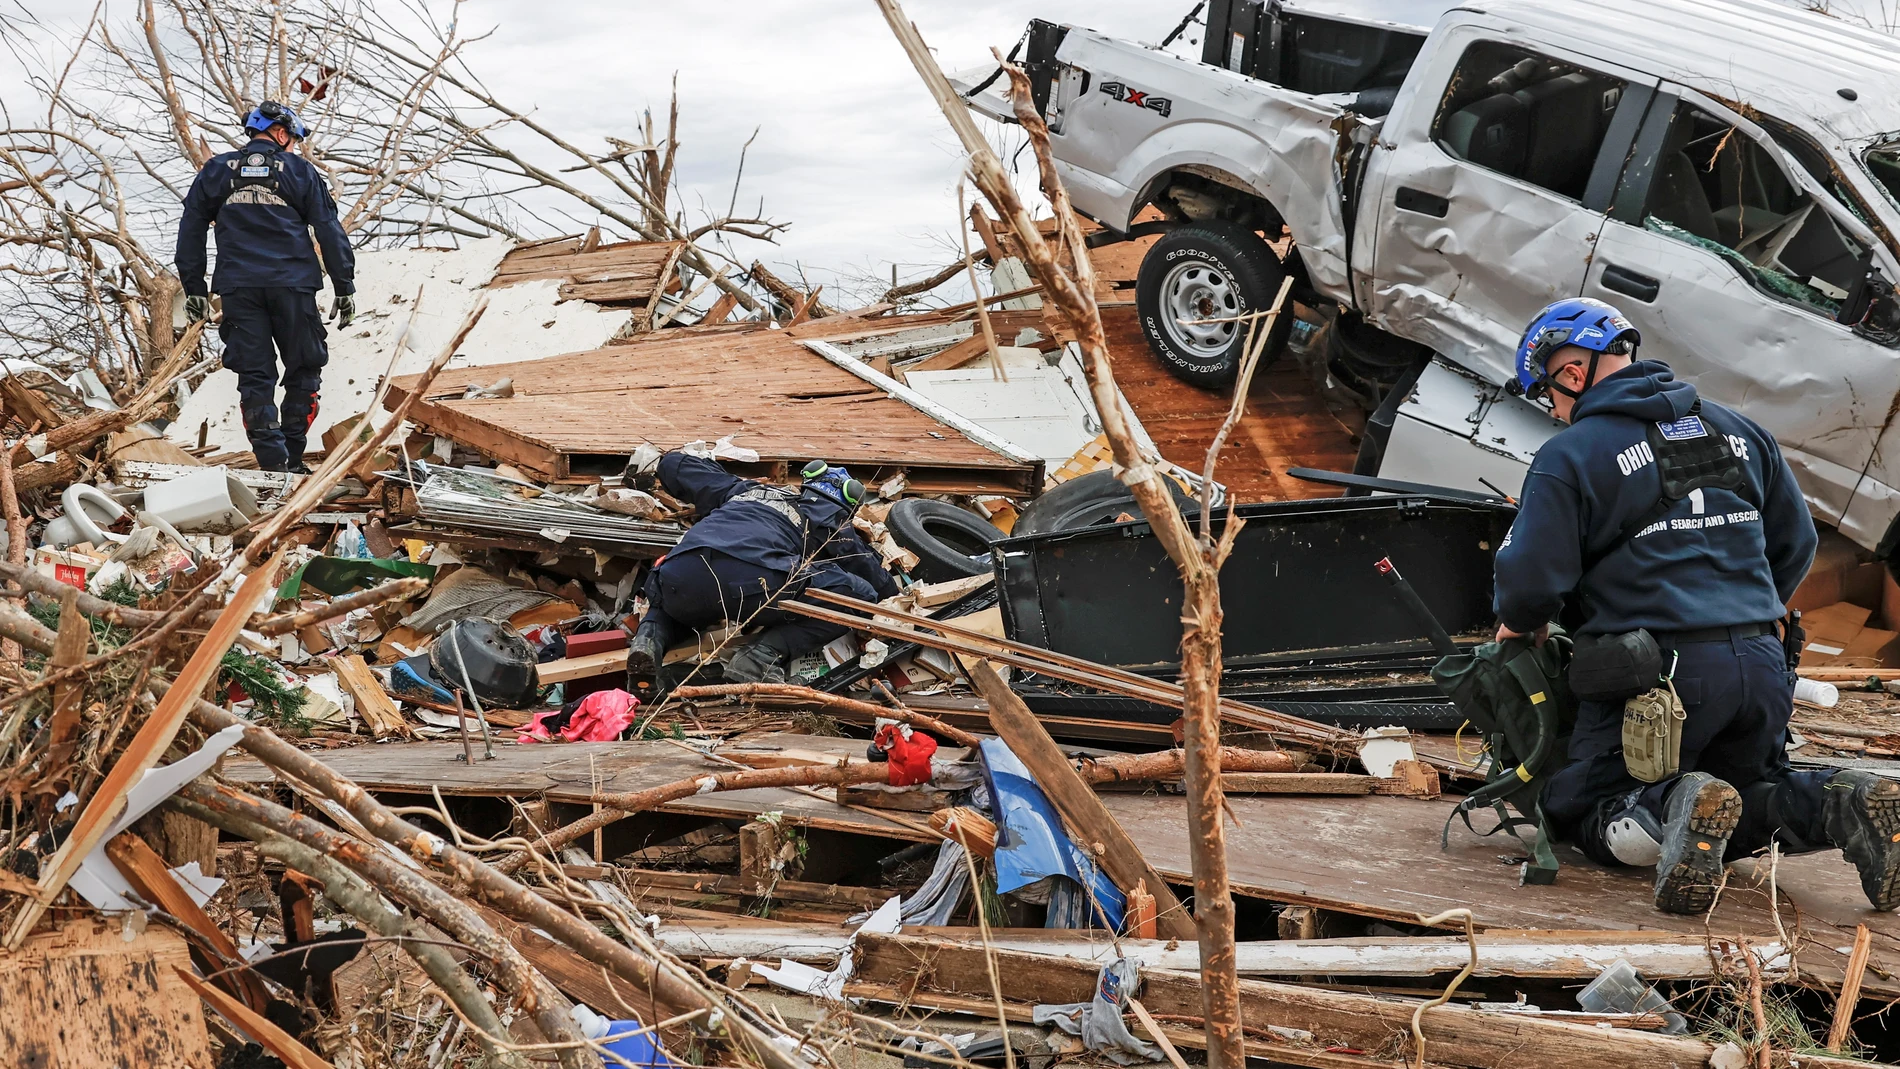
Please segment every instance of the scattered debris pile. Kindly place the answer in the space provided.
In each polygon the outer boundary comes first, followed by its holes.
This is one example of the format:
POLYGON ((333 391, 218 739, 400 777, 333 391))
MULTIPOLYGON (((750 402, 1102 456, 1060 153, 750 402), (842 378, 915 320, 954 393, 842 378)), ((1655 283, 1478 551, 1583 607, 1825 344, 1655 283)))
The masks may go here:
MULTIPOLYGON (((312 475, 265 474, 208 439, 225 415, 203 392, 165 429, 150 422, 196 355, 195 331, 129 404, 27 366, 7 366, 0 492, 8 533, 0 660, 0 1065, 251 1066, 746 1066, 1153 1064, 1217 1064, 1197 768, 1213 768, 1226 929, 1245 1056, 1318 1069, 1546 1064, 1831 1067, 1900 1052, 1869 1004, 1900 998, 1900 924, 1868 912, 1840 866, 1774 855, 1741 861, 1708 917, 1653 913, 1645 876, 1565 856, 1558 884, 1520 886, 1521 844, 1447 830, 1455 802, 1489 771, 1428 675, 1435 649, 1373 560, 1403 563, 1452 642, 1490 632, 1489 550, 1509 526, 1508 504, 1429 496, 1331 498, 1283 477, 1299 449, 1221 398, 1104 388, 1089 349, 1107 344, 1131 382, 1147 361, 1106 246, 1090 294, 1102 336, 1075 330, 1033 249, 977 213, 995 296, 923 314, 838 309, 755 266, 778 307, 736 322, 728 299, 684 325, 683 242, 600 243, 598 234, 482 253, 489 266, 430 298, 459 316, 423 368, 403 353, 413 298, 365 313, 383 367, 350 384, 361 407, 326 425, 312 475), (685 450, 778 485, 814 457, 849 466, 867 486, 853 523, 903 589, 878 605, 810 590, 777 606, 848 630, 773 684, 725 678, 748 621, 688 636, 667 652, 657 699, 642 703, 623 684, 648 572, 699 518, 691 505, 623 477, 640 446, 685 450), (1221 691, 1204 693, 1181 646, 1184 603, 1153 493, 1226 561, 1221 691), (527 351, 489 315, 547 311, 532 302, 588 304, 573 351, 527 351), (1238 425, 1267 469, 1217 482, 1213 457, 1238 425)), ((1900 591, 1846 556, 1810 580, 1812 676, 1797 760, 1900 769, 1900 720, 1886 698, 1900 591)), ((1350 440, 1297 369, 1262 389, 1311 404, 1312 456, 1335 457, 1350 440)))

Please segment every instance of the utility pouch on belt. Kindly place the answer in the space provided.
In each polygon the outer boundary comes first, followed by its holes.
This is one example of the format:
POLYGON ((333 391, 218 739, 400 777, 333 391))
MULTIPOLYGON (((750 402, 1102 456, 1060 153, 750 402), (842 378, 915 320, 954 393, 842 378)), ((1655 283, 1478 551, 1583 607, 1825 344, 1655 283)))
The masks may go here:
POLYGON ((1622 733, 1623 755, 1627 770, 1632 777, 1644 783, 1655 783, 1675 774, 1680 769, 1681 749, 1686 711, 1670 679, 1666 679, 1663 686, 1653 688, 1625 701, 1622 733))
POLYGON ((1580 700, 1612 702, 1630 699, 1653 687, 1662 674, 1661 651, 1654 637, 1644 628, 1620 634, 1575 636, 1568 677, 1572 692, 1580 700))

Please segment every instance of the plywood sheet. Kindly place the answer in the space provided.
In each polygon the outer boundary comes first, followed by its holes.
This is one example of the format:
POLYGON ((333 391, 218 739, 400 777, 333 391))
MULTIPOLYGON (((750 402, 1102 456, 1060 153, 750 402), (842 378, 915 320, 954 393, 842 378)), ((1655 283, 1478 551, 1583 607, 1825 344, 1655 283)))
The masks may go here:
MULTIPOLYGON (((1384 797, 1253 796, 1228 799, 1239 825, 1227 829, 1230 880, 1237 892, 1283 902, 1310 904, 1408 924, 1451 908, 1469 908, 1484 927, 1553 930, 1649 930, 1702 934, 1704 918, 1666 915, 1651 906, 1653 872, 1599 867, 1568 846, 1559 845, 1560 874, 1554 886, 1519 886, 1516 860, 1524 851, 1508 834, 1482 838, 1455 824, 1445 851, 1438 844, 1453 802, 1384 797)), ((1852 870, 1835 850, 1778 861, 1776 879, 1786 929, 1804 931, 1800 963, 1805 973, 1838 977, 1857 922, 1876 931, 1874 964, 1867 983, 1900 975, 1900 918, 1868 909, 1852 870)), ((1179 796, 1107 794, 1103 800, 1160 871, 1174 879, 1190 874, 1185 799, 1179 796)), ((1737 866, 1707 931, 1719 939, 1744 935, 1757 942, 1777 940, 1764 870, 1757 879, 1749 862, 1737 866)), ((1883 996, 1900 995, 1900 978, 1880 980, 1883 996)), ((1488 816, 1473 823, 1488 828, 1488 816)))
MULTIPOLYGON (((1246 411, 1223 451, 1216 476, 1240 502, 1338 496, 1340 489, 1290 478, 1283 473, 1292 466, 1351 471, 1358 451, 1354 427, 1330 410, 1307 373, 1289 358, 1257 372, 1246 411)), ((1225 418, 1231 399, 1230 391, 1209 391, 1187 384, 1169 372, 1147 346, 1133 306, 1104 308, 1103 318, 1118 384, 1165 458, 1199 473, 1202 469, 1207 448, 1225 418)))
MULTIPOLYGON (((668 447, 731 436, 738 446, 758 451, 766 463, 799 464, 816 456, 871 472, 881 468, 936 473, 999 489, 1028 488, 1034 465, 1003 457, 807 350, 786 332, 757 327, 668 330, 604 349, 488 367, 482 375, 513 380, 513 397, 466 400, 448 395, 423 399, 411 413, 417 422, 489 454, 554 478, 569 477, 591 462, 605 466, 646 441, 668 447)), ((397 378, 386 404, 393 409, 416 379, 397 378)), ((842 323, 835 329, 863 333, 890 327, 842 323)))
POLYGON ((576 237, 523 245, 505 255, 488 285, 493 288, 541 279, 561 281, 560 295, 563 300, 581 299, 600 304, 646 305, 667 267, 677 256, 685 244, 677 241, 607 243, 585 251, 585 239, 576 237))
POLYGON ((118 925, 86 916, 29 938, 16 953, 0 955, 0 1066, 45 1069, 73 1066, 126 1066, 141 1069, 204 1069, 212 1064, 200 999, 181 982, 174 968, 191 969, 188 947, 182 936, 156 923, 128 942, 118 925))

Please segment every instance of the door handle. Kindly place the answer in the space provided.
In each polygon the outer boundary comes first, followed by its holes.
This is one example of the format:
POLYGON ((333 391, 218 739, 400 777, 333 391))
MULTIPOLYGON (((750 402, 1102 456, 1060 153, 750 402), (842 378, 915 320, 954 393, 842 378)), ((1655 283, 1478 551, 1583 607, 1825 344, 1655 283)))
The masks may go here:
POLYGON ((1450 201, 1445 197, 1408 187, 1398 187, 1395 198, 1395 206, 1401 210, 1414 212, 1440 218, 1447 216, 1450 201))
POLYGON ((1659 294, 1659 279, 1605 262, 1600 280, 1603 287, 1629 296, 1646 303, 1653 302, 1659 294))

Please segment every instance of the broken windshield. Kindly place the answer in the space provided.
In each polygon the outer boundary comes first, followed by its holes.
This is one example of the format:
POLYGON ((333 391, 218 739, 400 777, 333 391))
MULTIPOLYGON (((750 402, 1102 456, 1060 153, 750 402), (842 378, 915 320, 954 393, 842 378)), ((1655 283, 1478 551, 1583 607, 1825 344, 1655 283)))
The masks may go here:
POLYGON ((1863 162, 1868 172, 1877 180, 1883 191, 1896 205, 1900 205, 1900 135, 1893 135, 1877 143, 1863 154, 1863 162))

